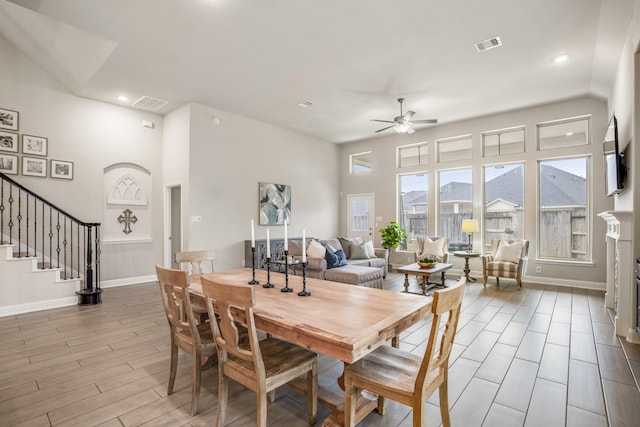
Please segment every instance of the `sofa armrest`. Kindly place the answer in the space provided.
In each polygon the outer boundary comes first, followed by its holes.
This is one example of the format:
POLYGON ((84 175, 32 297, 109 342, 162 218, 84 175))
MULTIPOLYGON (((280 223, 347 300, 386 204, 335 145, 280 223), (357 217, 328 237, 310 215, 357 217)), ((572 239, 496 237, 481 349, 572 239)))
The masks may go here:
POLYGON ((389 255, 389 250, 386 248, 374 248, 374 252, 377 258, 383 258, 385 261, 383 271, 383 277, 386 278, 388 273, 389 255))

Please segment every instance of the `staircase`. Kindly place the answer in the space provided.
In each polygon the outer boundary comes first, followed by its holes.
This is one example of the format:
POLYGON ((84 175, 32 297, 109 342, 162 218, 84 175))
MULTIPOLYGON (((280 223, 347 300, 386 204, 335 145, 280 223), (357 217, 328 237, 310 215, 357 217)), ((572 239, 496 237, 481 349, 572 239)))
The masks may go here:
POLYGON ((100 224, 83 222, 21 185, 5 174, 0 173, 0 316, 8 315, 73 304, 76 299, 80 305, 101 304, 100 271, 100 224))

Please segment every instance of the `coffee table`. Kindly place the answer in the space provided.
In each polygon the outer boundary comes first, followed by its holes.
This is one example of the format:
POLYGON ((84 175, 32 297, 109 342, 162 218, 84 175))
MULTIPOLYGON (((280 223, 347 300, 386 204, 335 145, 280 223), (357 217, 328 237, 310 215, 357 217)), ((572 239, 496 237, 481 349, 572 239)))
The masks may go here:
POLYGON ((405 274, 404 288, 405 288, 404 292, 408 292, 409 283, 408 278, 410 274, 422 277, 422 282, 420 284, 422 290, 422 294, 425 295, 427 291, 437 286, 436 284, 428 282, 429 275, 441 273, 441 286, 446 288, 445 281, 445 271, 451 268, 453 264, 443 263, 437 263, 434 267, 425 269, 420 267, 417 263, 413 263, 396 269, 400 273, 405 274))

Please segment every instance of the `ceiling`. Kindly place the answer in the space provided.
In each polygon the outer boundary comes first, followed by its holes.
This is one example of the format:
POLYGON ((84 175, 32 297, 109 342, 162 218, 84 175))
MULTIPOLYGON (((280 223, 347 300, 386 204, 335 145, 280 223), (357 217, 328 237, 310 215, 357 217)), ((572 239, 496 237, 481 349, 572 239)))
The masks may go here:
POLYGON ((608 98, 620 55, 638 0, 406 0, 393 2, 378 0, 38 0, 0 1, 0 35, 78 95, 120 105, 116 95, 127 95, 129 105, 144 96, 166 100, 167 104, 154 112, 165 114, 190 100, 339 144, 375 136, 374 131, 384 126, 370 119, 392 120, 399 112, 398 97, 406 98, 403 109, 416 111, 415 119, 437 118, 440 124, 589 94, 608 98), (473 44, 499 35, 503 46, 479 53, 473 44), (568 61, 557 65, 552 59, 561 54, 569 55, 568 61), (311 100, 312 106, 304 109, 297 104, 311 100))

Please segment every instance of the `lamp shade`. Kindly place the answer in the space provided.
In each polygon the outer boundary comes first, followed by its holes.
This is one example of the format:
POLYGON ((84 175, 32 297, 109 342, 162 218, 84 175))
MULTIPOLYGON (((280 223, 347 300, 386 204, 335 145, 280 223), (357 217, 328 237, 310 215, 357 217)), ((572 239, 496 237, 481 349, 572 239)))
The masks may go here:
POLYGON ((464 219, 462 222, 462 227, 461 231, 465 233, 471 233, 478 232, 479 230, 479 225, 478 220, 474 219, 464 219))

